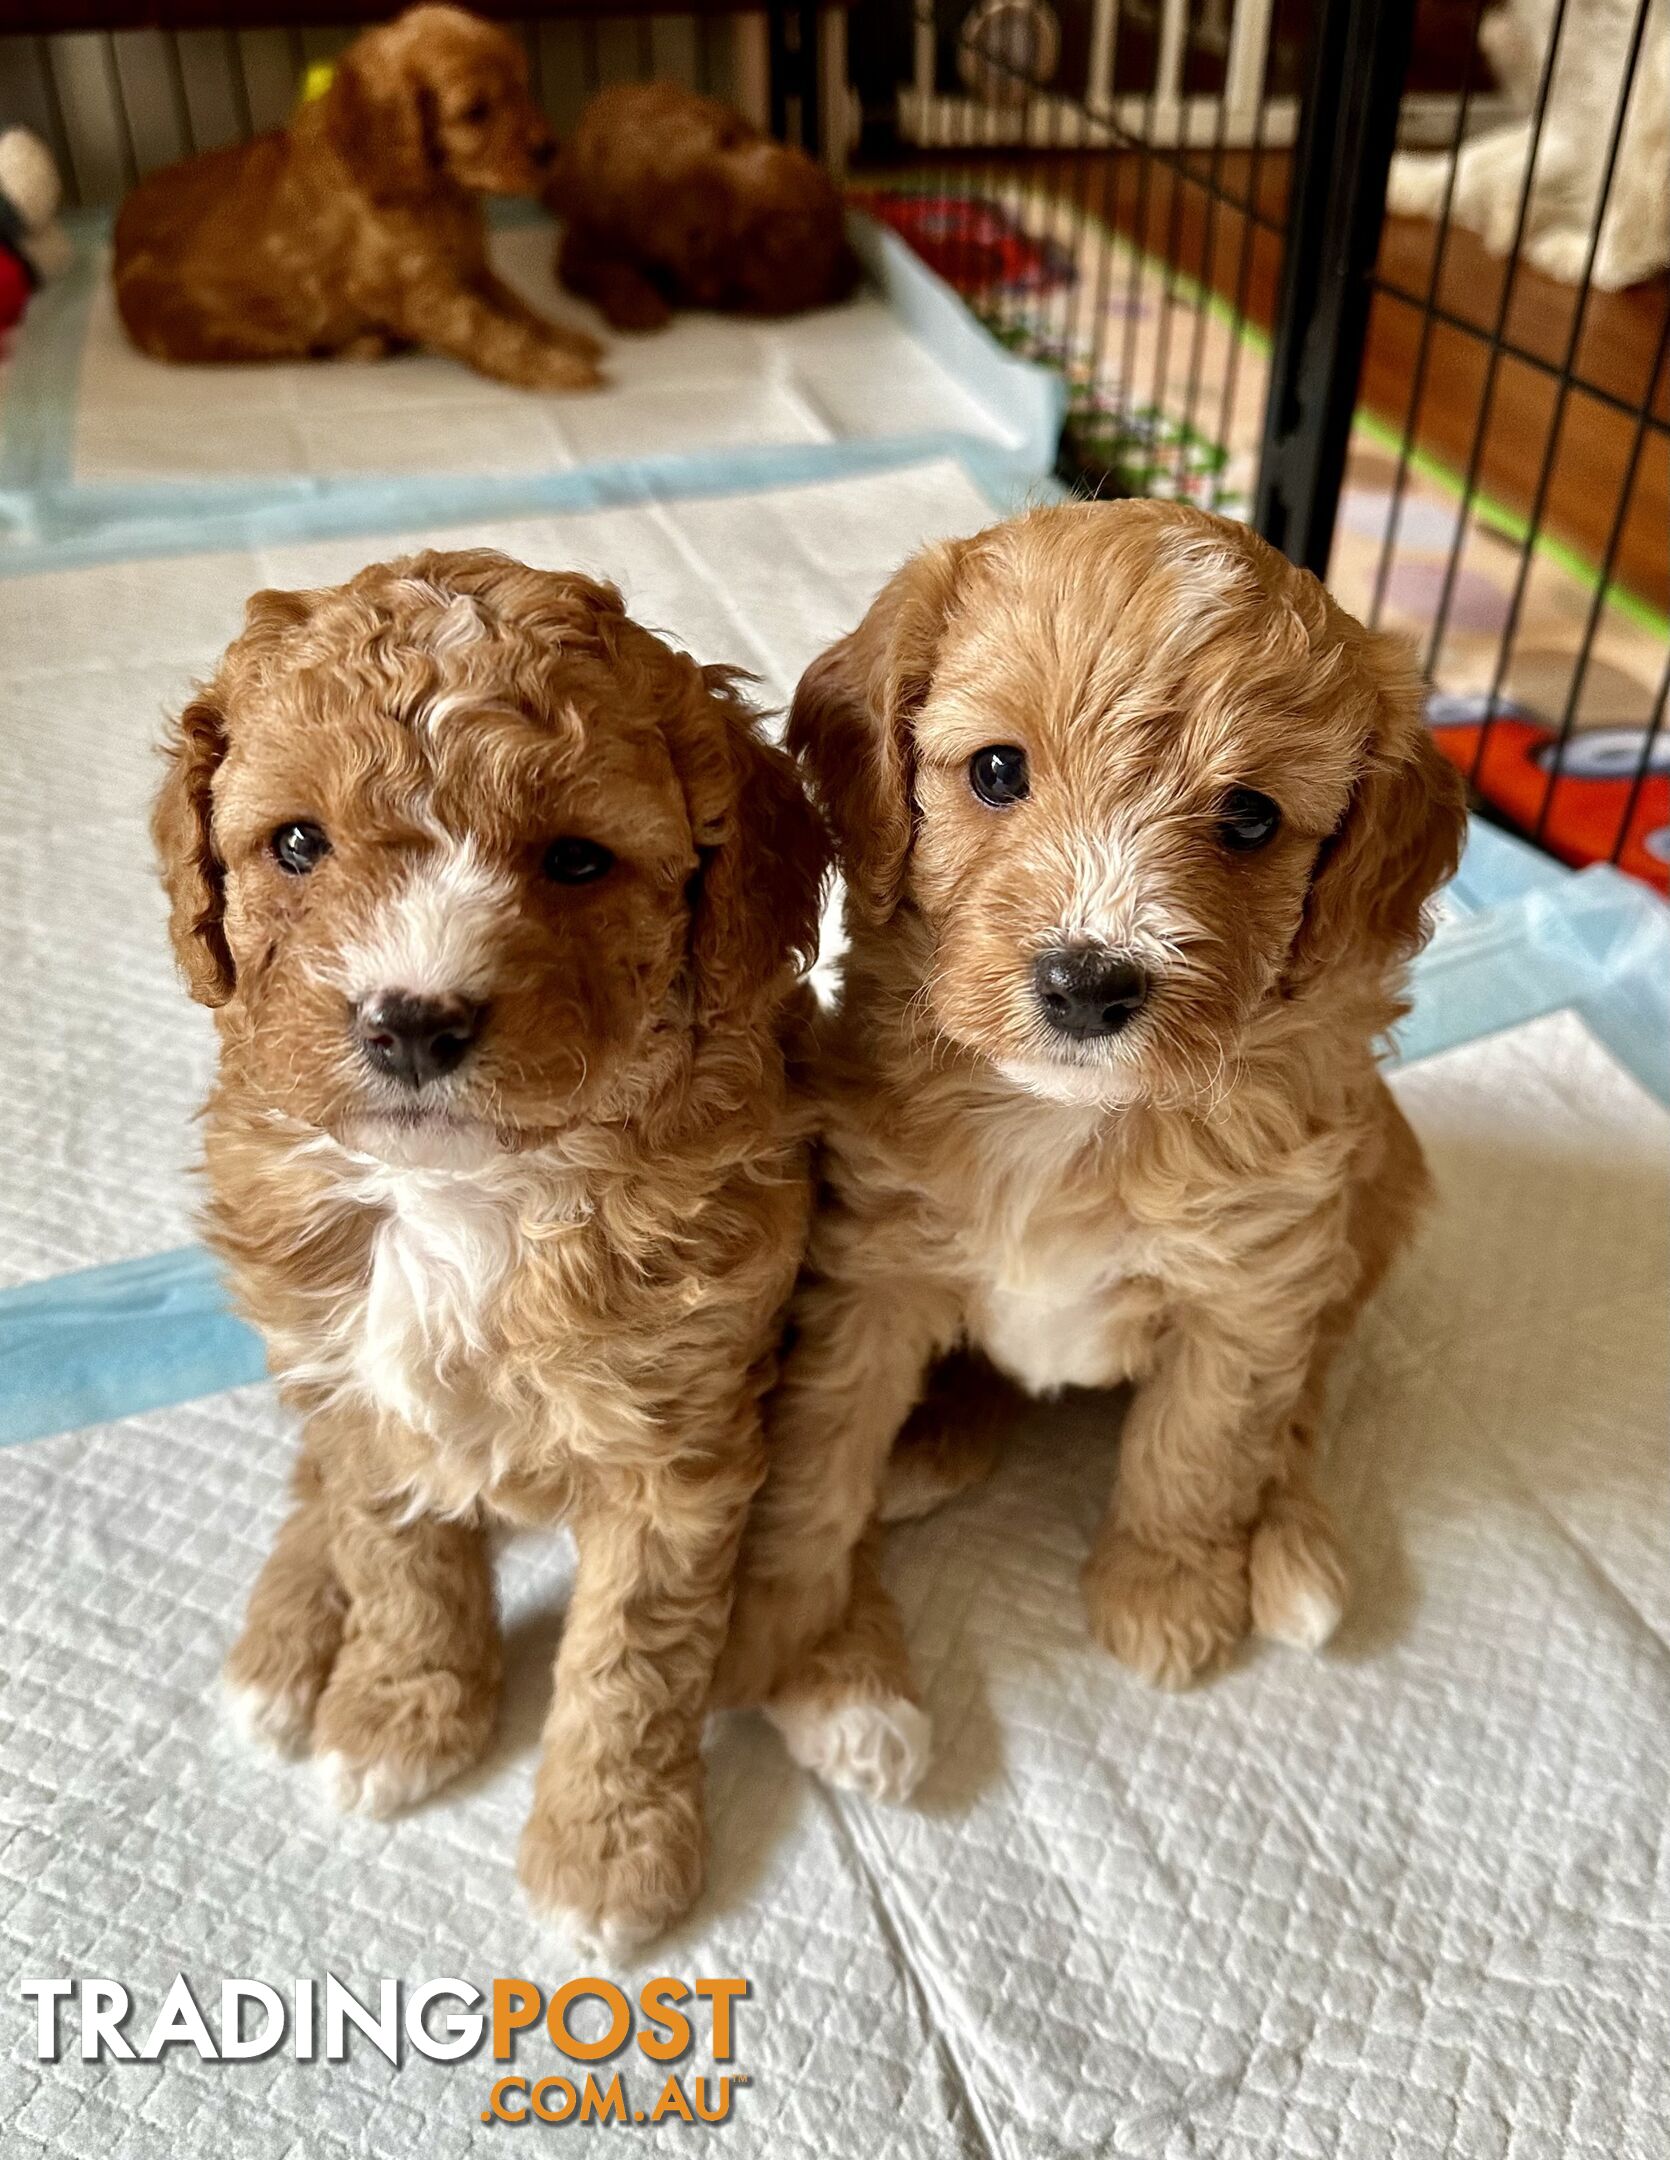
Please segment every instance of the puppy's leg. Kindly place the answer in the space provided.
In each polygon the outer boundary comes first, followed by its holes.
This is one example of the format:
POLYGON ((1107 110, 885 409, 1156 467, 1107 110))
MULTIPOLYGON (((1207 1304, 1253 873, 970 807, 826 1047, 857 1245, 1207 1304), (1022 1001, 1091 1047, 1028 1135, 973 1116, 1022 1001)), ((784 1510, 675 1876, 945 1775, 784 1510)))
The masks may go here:
POLYGON ((331 1557, 328 1511, 318 1467, 304 1445, 294 1475, 295 1505, 282 1527, 251 1596, 243 1629, 225 1664, 224 1683, 228 1713, 242 1734, 291 1753, 302 1748, 312 1728, 316 1706, 341 1645, 347 1602, 331 1557))
POLYGON ((1300 1399, 1278 1443, 1278 1470, 1262 1502, 1248 1557, 1252 1625, 1261 1636, 1296 1647, 1316 1649, 1328 1641, 1344 1612, 1349 1588, 1332 1518, 1313 1488, 1312 1477, 1330 1364, 1397 1253, 1408 1240, 1431 1187, 1418 1140, 1388 1088, 1380 1088, 1381 1152, 1376 1166, 1352 1192, 1347 1234, 1357 1273, 1348 1291, 1322 1313, 1300 1399))
POLYGON ((908 1798, 928 1765, 932 1730, 915 1688, 898 1611, 881 1582, 877 1565, 879 1536, 872 1528, 854 1554, 851 1597, 845 1614, 831 1633, 802 1658, 765 1707, 794 1759, 831 1785, 890 1802, 908 1798))
POLYGON ((768 1473, 745 1540, 731 1629, 720 1671, 719 1699, 736 1705, 763 1702, 802 1652, 827 1634, 848 1607, 853 1551, 873 1514, 888 1451, 920 1393, 929 1363, 953 1341, 961 1326, 960 1305, 948 1288, 883 1280, 852 1284, 815 1277, 800 1292, 794 1311, 795 1341, 768 1409, 768 1473))
POLYGON ((1394 214, 1438 219, 1448 198, 1452 220, 1479 234, 1493 252, 1505 253, 1510 242, 1530 151, 1531 132, 1528 124, 1514 124, 1465 144, 1454 161, 1454 182, 1451 178, 1452 160, 1448 153, 1405 153, 1393 158, 1388 182, 1387 207, 1394 214))
MULTIPOLYGON (((1627 132, 1595 246, 1591 280, 1597 290, 1617 291, 1649 278, 1670 265, 1670 193, 1660 178, 1670 160, 1670 128, 1667 124, 1655 145, 1644 127, 1636 131, 1642 139, 1633 145, 1627 132)), ((1545 273, 1567 283, 1578 284, 1588 261, 1596 208, 1591 187, 1587 202, 1577 204, 1561 221, 1537 233, 1525 249, 1526 257, 1545 273)))
POLYGON ((421 278, 401 294, 391 327, 399 334, 434 351, 441 352, 490 377, 525 389, 575 391, 598 387, 600 347, 586 334, 547 322, 485 268, 463 283, 449 270, 421 278))
POLYGON ((580 1566, 556 1667, 554 1704, 546 1725, 534 1803, 521 1843, 519 1873, 533 1903, 583 1943, 617 1954, 654 1937, 686 1910, 700 1892, 705 1864, 701 1738, 713 1673, 728 1616, 736 1553, 762 1462, 753 1406, 715 1439, 708 1470, 686 1461, 659 1479, 620 1479, 597 1491, 575 1520, 580 1566))
POLYGON ((1181 1686, 1220 1661, 1246 1633, 1251 1615, 1249 1552, 1263 1500, 1287 1466, 1285 1451, 1312 1357, 1321 1312, 1349 1279, 1343 1198, 1241 1263, 1240 1272, 1197 1297, 1177 1317, 1127 1415, 1112 1506, 1085 1566, 1084 1587, 1092 1632, 1117 1657, 1157 1685, 1181 1686))
POLYGON ((625 332, 648 332, 663 328, 672 320, 673 310, 648 277, 581 226, 571 225, 564 233, 558 255, 558 277, 570 291, 596 305, 612 328, 625 332))
POLYGON ((350 1605, 344 1641, 314 1718, 313 1741, 322 1779, 336 1805, 379 1816, 417 1802, 474 1763, 486 1749, 496 1718, 503 1661, 485 1536, 477 1525, 422 1516, 408 1520, 399 1503, 332 1489, 329 1496, 332 1556, 350 1605))
POLYGON ((1394 215, 1437 219, 1449 188, 1450 156, 1440 153, 1404 152, 1394 156, 1389 173, 1386 202, 1388 211, 1394 215))
POLYGON ((934 1369, 926 1394, 909 1415, 888 1458, 877 1512, 882 1523, 922 1517, 986 1479, 995 1467, 1005 1418, 1019 1401, 1015 1390, 992 1366, 969 1352, 954 1352, 934 1369))
POLYGON ((1265 1639, 1301 1649, 1318 1650, 1329 1641, 1345 1611, 1349 1588, 1332 1516, 1313 1488, 1311 1477, 1315 1454, 1316 1428, 1307 1385, 1307 1400, 1279 1442, 1285 1466, 1265 1495, 1247 1553, 1251 1626, 1265 1639))

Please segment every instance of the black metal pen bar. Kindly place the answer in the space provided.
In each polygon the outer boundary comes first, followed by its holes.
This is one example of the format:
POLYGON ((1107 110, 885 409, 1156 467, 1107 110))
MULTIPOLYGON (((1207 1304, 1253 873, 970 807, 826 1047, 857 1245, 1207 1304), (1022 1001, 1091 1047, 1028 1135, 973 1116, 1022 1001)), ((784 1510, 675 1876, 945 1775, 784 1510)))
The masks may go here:
POLYGON ((1494 336, 1490 326, 1472 320, 1374 274, 1369 281, 1375 293, 1429 315, 1432 320, 1500 353, 1501 357, 1529 367, 1632 421, 1641 416, 1650 430, 1670 436, 1670 411, 1653 411, 1650 393, 1637 400, 1610 389, 1581 373, 1504 335, 1494 336))

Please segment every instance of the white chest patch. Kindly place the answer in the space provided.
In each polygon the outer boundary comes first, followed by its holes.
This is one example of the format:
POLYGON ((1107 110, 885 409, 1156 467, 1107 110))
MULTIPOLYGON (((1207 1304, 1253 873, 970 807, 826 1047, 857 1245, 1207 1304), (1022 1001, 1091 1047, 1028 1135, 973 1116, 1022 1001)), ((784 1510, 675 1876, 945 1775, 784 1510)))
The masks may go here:
POLYGON ((1115 1233, 1103 1240, 1038 1238, 989 1255, 994 1264, 979 1280, 969 1303, 969 1334, 988 1358, 1029 1394, 1048 1395, 1068 1387, 1109 1387, 1138 1375, 1146 1364, 1163 1295, 1158 1284, 1140 1272, 1143 1259, 1134 1242, 1115 1233))
POLYGON ((490 1386, 500 1348, 498 1320, 510 1279, 526 1257, 529 1219, 548 1225, 566 1213, 559 1182, 525 1159, 503 1158, 488 1140, 445 1149, 454 1159, 396 1162, 315 1136, 302 1145, 330 1174, 328 1206, 370 1210, 377 1218, 362 1292, 324 1308, 292 1375, 394 1416, 410 1428, 456 1448, 492 1449, 491 1430, 505 1419, 488 1417, 490 1386))
POLYGON ((440 1147, 399 1163, 313 1135, 302 1145, 331 1174, 325 1205, 375 1211, 368 1268, 359 1294, 325 1304, 287 1367, 292 1378, 391 1419, 429 1442, 427 1466, 412 1475, 412 1449, 399 1450, 401 1486, 415 1507, 444 1515, 464 1513, 479 1502, 507 1509, 532 1506, 528 1520, 547 1520, 528 1476, 548 1473, 564 1452, 608 1457, 641 1446, 653 1422, 633 1386, 596 1355, 571 1360, 561 1334, 567 1292, 583 1302, 590 1271, 590 1206, 583 1176, 537 1151, 506 1156, 487 1138, 440 1147), (519 1272, 539 1269, 538 1293, 550 1318, 531 1361, 525 1333, 506 1341, 507 1304, 519 1272))
POLYGON ((1156 1239, 1121 1216, 1105 1169, 1085 1143, 1089 1126, 1083 1112, 1068 1108, 1054 1113, 1033 1101, 1012 1130, 1007 1178, 983 1196, 984 1208, 965 1226, 961 1251, 968 1282, 967 1323, 972 1342, 1000 1369, 1030 1394, 1047 1395, 1068 1387, 1107 1387, 1137 1376, 1148 1362, 1166 1296, 1158 1277, 1160 1258, 1156 1239))
POLYGON ((389 1169, 374 1179, 383 1189, 364 1197, 385 1202, 388 1212, 375 1235, 370 1276, 353 1354, 354 1375, 364 1393, 418 1431, 456 1437, 480 1415, 483 1372, 494 1351, 494 1311, 519 1257, 522 1235, 514 1192, 473 1178, 421 1170, 389 1169))

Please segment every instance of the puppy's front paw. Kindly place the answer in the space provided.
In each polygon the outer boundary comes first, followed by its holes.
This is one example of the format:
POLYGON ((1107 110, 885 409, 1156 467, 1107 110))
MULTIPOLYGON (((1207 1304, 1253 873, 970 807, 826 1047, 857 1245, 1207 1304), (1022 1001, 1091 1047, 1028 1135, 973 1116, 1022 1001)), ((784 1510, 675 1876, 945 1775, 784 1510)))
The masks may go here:
POLYGON ((1319 1650, 1333 1634, 1344 1612, 1349 1588, 1330 1519, 1320 1503, 1307 1493, 1283 1494, 1271 1500, 1253 1534, 1249 1555, 1251 1617, 1255 1630, 1267 1639, 1301 1649, 1319 1650))
POLYGON ((587 391, 601 387, 605 379, 599 366, 603 347, 585 333, 575 332, 545 345, 529 365, 527 380, 529 388, 566 393, 587 391))
POLYGON ((339 1628, 335 1624, 307 1627, 305 1614, 293 1626, 282 1628, 251 1621, 231 1651, 221 1675, 221 1703, 226 1720, 243 1741, 289 1756, 304 1753, 313 1727, 317 1705, 330 1673, 339 1628))
POLYGON ((1250 1614, 1247 1546, 1243 1539, 1162 1550, 1116 1531, 1103 1537, 1084 1570, 1083 1585, 1092 1635, 1121 1662, 1155 1685, 1180 1689, 1223 1661, 1247 1632, 1250 1614))
POLYGON ((623 1957, 657 1937, 683 1915, 699 1896, 704 1876, 705 1844, 699 1779, 641 1794, 538 1797, 521 1839, 518 1875, 535 1910, 558 1926, 579 1949, 623 1957))
POLYGON ((926 1713, 902 1695, 834 1700, 812 1695, 787 1695, 769 1704, 767 1712, 795 1761, 833 1787, 854 1791, 876 1800, 900 1803, 911 1796, 929 1764, 933 1729, 926 1713))
POLYGON ((744 1573, 736 1591, 727 1638, 715 1677, 713 1701, 724 1707, 750 1707, 763 1703, 804 1652, 832 1630, 845 1608, 850 1590, 850 1572, 838 1569, 822 1575, 807 1574, 797 1580, 744 1573))
MULTIPOLYGON (((1574 226, 1556 226, 1539 233, 1525 243, 1523 252, 1526 259, 1545 274, 1563 283, 1575 285, 1581 281, 1589 258, 1590 234, 1586 228, 1574 226)), ((1598 273, 1603 266, 1602 257, 1597 253, 1594 282, 1606 289, 1598 273)))
POLYGON ((318 1706, 312 1734, 318 1772, 326 1796, 338 1809, 382 1817, 425 1799, 479 1760, 491 1738, 497 1707, 497 1686, 487 1677, 444 1670, 372 1674, 353 1671, 341 1662, 318 1706))
POLYGON ((1393 158, 1388 178, 1386 206, 1393 215, 1436 218, 1443 206, 1449 182, 1449 159, 1445 156, 1420 153, 1400 153, 1393 158))
POLYGON ((246 1744, 272 1750, 286 1757, 294 1757, 306 1750, 319 1692, 317 1684, 300 1683, 275 1686, 237 1680, 230 1665, 221 1679, 221 1703, 225 1720, 246 1744))

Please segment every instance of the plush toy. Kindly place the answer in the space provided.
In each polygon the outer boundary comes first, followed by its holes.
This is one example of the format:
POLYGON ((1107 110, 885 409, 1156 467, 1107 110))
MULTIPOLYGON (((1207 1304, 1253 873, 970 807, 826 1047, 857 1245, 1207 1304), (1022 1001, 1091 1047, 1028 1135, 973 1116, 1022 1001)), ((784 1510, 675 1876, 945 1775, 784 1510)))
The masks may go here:
POLYGON ((0 130, 0 333, 11 328, 20 319, 35 286, 66 268, 72 252, 70 240, 56 220, 62 188, 56 162, 47 146, 26 128, 13 127, 0 130))

